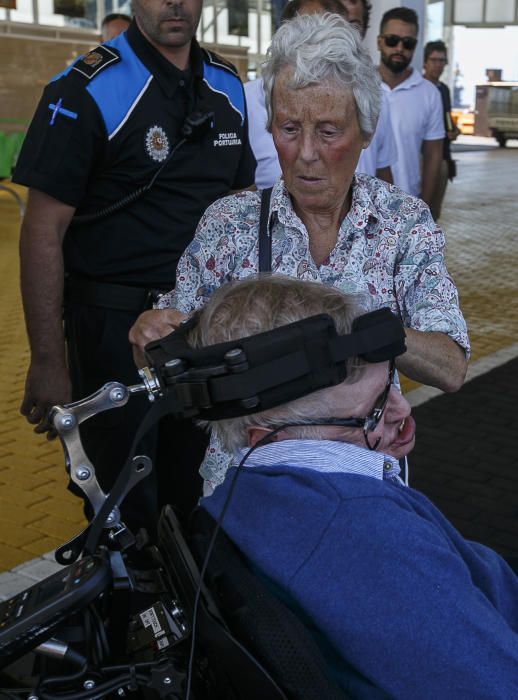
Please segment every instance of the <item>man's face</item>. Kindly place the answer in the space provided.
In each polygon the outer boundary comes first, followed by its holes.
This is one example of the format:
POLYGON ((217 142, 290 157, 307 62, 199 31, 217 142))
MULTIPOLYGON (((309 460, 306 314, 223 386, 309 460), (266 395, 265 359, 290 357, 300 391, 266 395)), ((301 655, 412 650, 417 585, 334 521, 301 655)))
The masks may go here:
MULTIPOLYGON (((352 384, 342 384, 327 390, 331 398, 329 409, 336 418, 367 417, 377 405, 387 385, 389 367, 387 362, 383 363, 367 364, 360 379, 352 384)), ((411 415, 410 405, 397 388, 392 386, 389 392, 388 398, 383 416, 376 428, 368 435, 369 443, 373 446, 377 444, 376 450, 399 459, 409 454, 415 443, 415 422, 411 415)), ((334 440, 348 442, 365 448, 365 442, 362 429, 333 426, 326 428, 326 438, 334 440)))
POLYGON ((203 0, 133 0, 133 10, 139 27, 151 42, 160 47, 176 48, 187 46, 195 35, 200 18, 203 0))
POLYGON ((411 63, 415 49, 415 45, 411 48, 405 48, 405 41, 412 43, 416 41, 417 37, 417 28, 412 24, 395 19, 391 19, 383 26, 382 33, 378 37, 378 46, 381 56, 381 61, 392 73, 396 74, 404 72, 411 63), (391 44, 396 43, 396 46, 388 46, 389 42, 391 44))
POLYGON ((429 79, 435 81, 439 80, 447 63, 447 58, 445 53, 440 51, 434 51, 433 50, 424 64, 425 76, 429 79))
POLYGON ((343 5, 347 12, 348 16, 348 21, 357 27, 363 37, 365 32, 363 22, 363 13, 364 9, 363 4, 363 0, 340 0, 341 4, 343 5))

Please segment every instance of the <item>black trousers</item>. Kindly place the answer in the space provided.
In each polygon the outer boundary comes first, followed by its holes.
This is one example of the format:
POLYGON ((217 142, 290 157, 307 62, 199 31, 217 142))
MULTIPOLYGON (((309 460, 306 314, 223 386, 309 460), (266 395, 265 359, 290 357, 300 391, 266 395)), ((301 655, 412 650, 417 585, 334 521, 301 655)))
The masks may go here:
MULTIPOLYGON (((205 432, 187 420, 178 421, 167 417, 142 440, 137 453, 147 455, 154 461, 153 473, 141 482, 129 493, 121 507, 123 521, 135 532, 143 526, 154 536, 158 516, 163 505, 169 503, 174 506, 180 518, 187 517, 196 504, 201 492, 202 480, 198 472, 208 440, 205 432)), ((73 303, 66 306, 64 317, 74 401, 84 398, 109 381, 118 381, 126 385, 139 383, 140 379, 134 363, 128 337, 129 331, 139 313, 100 308, 83 304, 73 303)), ((125 406, 104 412, 86 421, 81 427, 81 436, 84 448, 94 467, 100 484, 105 492, 109 492, 126 460, 135 434, 150 405, 146 395, 134 395, 125 406)))

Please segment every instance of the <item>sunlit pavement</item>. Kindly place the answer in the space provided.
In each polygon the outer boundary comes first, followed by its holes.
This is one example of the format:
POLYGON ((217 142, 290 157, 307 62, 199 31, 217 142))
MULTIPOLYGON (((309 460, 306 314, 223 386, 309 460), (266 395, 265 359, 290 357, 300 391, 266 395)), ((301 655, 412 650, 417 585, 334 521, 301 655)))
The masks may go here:
POLYGON ((410 393, 418 428, 416 447, 411 458, 411 484, 426 493, 466 537, 489 545, 506 555, 518 555, 518 462, 515 445, 518 428, 518 261, 518 141, 511 141, 506 149, 495 148, 493 140, 463 137, 455 155, 460 176, 449 187, 441 223, 446 234, 448 267, 459 289, 463 311, 468 323, 473 352, 467 382, 459 393, 447 396, 424 387, 410 393))
MULTIPOLYGON (((461 136, 456 153, 459 177, 448 187, 441 223, 446 235, 448 268, 458 287, 473 346, 470 380, 459 393, 450 397, 406 381, 402 384, 410 397, 418 423, 418 442, 411 460, 411 483, 429 495, 465 535, 488 543, 506 553, 518 552, 513 540, 518 533, 518 467, 513 445, 518 429, 516 405, 518 398, 518 251, 518 142, 510 141, 506 150, 495 147, 493 141, 461 136)), ((51 571, 54 565, 48 556, 40 558, 82 528, 81 504, 66 491, 66 481, 60 447, 35 434, 18 413, 28 357, 18 285, 17 239, 20 216, 14 199, 0 191, 0 272, 2 279, 0 294, 0 317, 2 332, 0 339, 1 422, 0 427, 0 572, 0 597, 5 597, 51 571)))
MULTIPOLYGON (((52 550, 81 528, 82 510, 79 501, 66 491, 66 482, 62 453, 58 444, 36 435, 18 411, 22 396, 28 360, 28 350, 19 291, 18 236, 20 217, 17 204, 10 194, 0 191, 0 398, 0 571, 24 565, 36 556, 52 550)), ((0 596, 7 595, 20 584, 16 572, 0 575, 0 596)), ((32 578, 40 577, 52 569, 52 561, 34 561, 30 570, 32 578)), ((14 187, 24 197, 24 188, 14 187)), ((39 285, 36 278, 33 285, 39 285)))

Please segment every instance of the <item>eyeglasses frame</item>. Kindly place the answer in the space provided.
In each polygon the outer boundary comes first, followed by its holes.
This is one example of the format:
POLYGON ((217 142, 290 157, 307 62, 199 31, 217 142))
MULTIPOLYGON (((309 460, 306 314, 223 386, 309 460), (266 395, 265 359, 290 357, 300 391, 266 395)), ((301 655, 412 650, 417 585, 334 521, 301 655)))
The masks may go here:
POLYGON ((284 427, 299 425, 306 426, 337 426, 357 428, 361 428, 367 448, 372 451, 376 450, 381 440, 381 437, 377 439, 373 446, 369 441, 368 434, 376 429, 384 414, 389 398, 391 388, 394 384, 396 368, 394 359, 390 361, 387 382, 383 391, 378 398, 374 407, 370 413, 364 417, 336 418, 317 418, 310 421, 298 424, 290 423, 283 426, 284 427))
POLYGON ((382 38, 386 46, 390 48, 394 48, 401 44, 402 44, 404 50, 409 51, 414 51, 418 43, 418 39, 414 37, 402 37, 398 35, 394 34, 380 34, 379 36, 382 38), (390 39, 390 43, 388 43, 387 39, 390 39), (394 39, 396 43, 392 43, 394 39))

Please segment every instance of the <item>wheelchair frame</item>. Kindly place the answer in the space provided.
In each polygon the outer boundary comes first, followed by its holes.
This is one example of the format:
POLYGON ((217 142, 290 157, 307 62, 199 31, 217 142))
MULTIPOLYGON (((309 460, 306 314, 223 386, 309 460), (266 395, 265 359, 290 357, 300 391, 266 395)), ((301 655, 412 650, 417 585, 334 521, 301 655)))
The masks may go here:
MULTIPOLYGON (((132 387, 110 382, 93 395, 75 403, 53 408, 52 420, 64 449, 66 466, 72 480, 89 500, 95 515, 91 524, 81 533, 56 551, 56 559, 68 567, 0 605, 0 611, 15 605, 10 602, 29 594, 35 601, 32 609, 22 611, 21 618, 30 618, 30 625, 11 627, 11 637, 0 629, 0 671, 9 663, 6 681, 19 665, 11 663, 19 657, 32 659, 33 669, 27 680, 29 687, 0 690, 0 695, 31 700, 85 700, 108 697, 163 698, 173 700, 285 700, 296 697, 311 700, 345 697, 326 677, 325 662, 320 661, 317 646, 311 646, 302 666, 326 688, 324 695, 302 690, 287 693, 276 681, 259 658, 233 635, 207 585, 201 580, 200 569, 172 509, 167 507, 159 522, 159 546, 150 545, 144 540, 137 541, 121 520, 119 506, 130 489, 151 472, 150 458, 138 456, 129 461, 129 479, 103 523, 101 537, 93 553, 74 562, 84 548, 93 527, 102 517, 109 495, 103 493, 96 479, 95 470, 81 444, 78 425, 102 411, 122 406, 135 394, 150 390, 152 379, 144 370, 142 384, 132 387), (103 573, 96 587, 80 581, 76 569, 96 558, 103 573), (72 579, 78 581, 72 600, 65 589, 72 579), (47 589, 55 590, 57 584, 59 596, 52 597, 47 589)), ((297 641, 304 632, 297 628, 297 641)))

